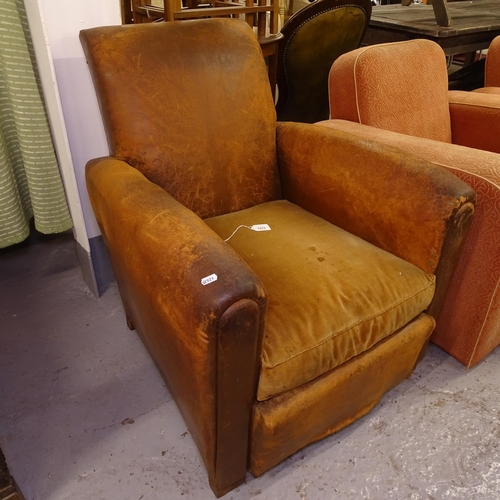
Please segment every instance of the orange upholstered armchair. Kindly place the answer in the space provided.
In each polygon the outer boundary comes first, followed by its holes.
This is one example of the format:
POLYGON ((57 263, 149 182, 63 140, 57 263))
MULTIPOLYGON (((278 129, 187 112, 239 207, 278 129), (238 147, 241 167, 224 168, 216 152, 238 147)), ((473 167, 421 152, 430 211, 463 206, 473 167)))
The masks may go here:
POLYGON ((485 69, 485 78, 484 87, 474 90, 477 93, 500 94, 500 36, 498 36, 491 43, 487 53, 485 69))
POLYGON ((446 168, 473 187, 478 193, 476 216, 431 340, 470 368, 500 344, 500 155, 474 148, 500 152, 500 96, 458 91, 448 92, 446 63, 444 53, 438 45, 425 39, 365 47, 341 56, 332 66, 329 83, 331 120, 320 122, 324 126, 356 134, 361 137, 396 146, 446 168))
POLYGON ((112 260, 129 326, 136 328, 163 375, 185 419, 206 466, 211 487, 219 497, 244 482, 248 468, 257 476, 299 449, 346 426, 372 409, 383 394, 411 373, 431 332, 473 210, 474 190, 448 172, 391 147, 369 143, 359 137, 314 125, 278 123, 261 49, 250 27, 241 20, 214 19, 177 23, 160 23, 98 28, 82 31, 81 38, 98 95, 112 156, 92 160, 87 167, 87 184, 92 205, 112 260))

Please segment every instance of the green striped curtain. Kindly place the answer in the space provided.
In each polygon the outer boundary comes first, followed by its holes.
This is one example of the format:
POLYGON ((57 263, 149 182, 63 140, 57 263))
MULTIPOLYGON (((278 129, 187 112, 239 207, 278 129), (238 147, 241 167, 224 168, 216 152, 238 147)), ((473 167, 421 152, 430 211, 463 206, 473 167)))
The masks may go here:
POLYGON ((36 229, 44 234, 61 232, 71 228, 72 224, 54 150, 43 101, 23 0, 0 0, 0 248, 23 241, 29 235, 29 221, 33 216, 36 229))

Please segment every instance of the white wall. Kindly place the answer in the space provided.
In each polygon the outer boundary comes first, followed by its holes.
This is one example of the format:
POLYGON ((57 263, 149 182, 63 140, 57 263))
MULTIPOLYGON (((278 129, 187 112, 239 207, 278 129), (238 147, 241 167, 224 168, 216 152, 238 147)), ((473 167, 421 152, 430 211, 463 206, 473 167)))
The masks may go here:
POLYGON ((109 154, 97 102, 83 52, 78 37, 80 30, 97 26, 121 24, 120 0, 25 0, 27 6, 34 1, 38 5, 41 17, 45 24, 49 52, 52 56, 72 159, 77 186, 88 238, 97 237, 100 233, 92 211, 85 186, 84 173, 85 164, 89 159, 109 154))

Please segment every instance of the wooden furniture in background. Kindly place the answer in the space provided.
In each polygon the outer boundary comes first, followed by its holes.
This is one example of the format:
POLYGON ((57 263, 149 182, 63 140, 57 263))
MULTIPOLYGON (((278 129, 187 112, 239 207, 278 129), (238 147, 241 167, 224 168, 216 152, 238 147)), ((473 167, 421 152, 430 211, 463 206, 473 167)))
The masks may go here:
POLYGON ((194 5, 187 5, 187 8, 183 8, 181 0, 165 0, 165 20, 169 21, 187 19, 193 19, 209 17, 232 17, 244 15, 245 21, 252 27, 256 27, 258 37, 264 37, 268 34, 274 34, 278 33, 278 20, 279 4, 278 0, 246 0, 242 2, 227 0, 212 0, 211 7, 204 7, 196 8, 196 0, 194 0, 194 5))
POLYGON ((1 449, 0 450, 0 500, 25 500, 22 494, 19 490, 14 480, 10 474, 6 461, 1 449))
MULTIPOLYGON (((426 4, 432 5, 436 21, 439 26, 448 27, 452 25, 452 19, 449 12, 447 4, 448 4, 448 0, 423 0, 423 3, 428 3, 426 4)), ((413 0, 401 0, 401 6, 408 6, 415 2, 413 0)), ((389 3, 399 3, 394 1, 389 3)))
POLYGON ((433 7, 425 4, 414 4, 406 7, 399 5, 377 6, 373 8, 371 19, 363 44, 368 45, 421 38, 432 40, 440 45, 446 55, 450 55, 473 52, 487 48, 493 39, 500 34, 500 12, 498 0, 474 0, 465 2, 454 2, 447 6, 453 22, 450 27, 437 26, 433 7))
POLYGON ((245 0, 241 2, 229 0, 213 0, 209 3, 200 5, 200 0, 185 0, 187 5, 183 6, 182 0, 164 0, 164 6, 153 5, 151 0, 122 0, 122 24, 142 23, 162 21, 171 21, 217 17, 237 17, 244 16, 245 21, 253 28, 256 34, 264 56, 267 61, 269 78, 272 94, 274 99, 276 87, 276 75, 278 43, 282 36, 279 32, 278 20, 279 10, 279 0, 245 0))
POLYGON ((162 21, 164 17, 164 9, 159 5, 152 4, 152 0, 121 0, 122 4, 122 24, 135 24, 147 22, 162 21))

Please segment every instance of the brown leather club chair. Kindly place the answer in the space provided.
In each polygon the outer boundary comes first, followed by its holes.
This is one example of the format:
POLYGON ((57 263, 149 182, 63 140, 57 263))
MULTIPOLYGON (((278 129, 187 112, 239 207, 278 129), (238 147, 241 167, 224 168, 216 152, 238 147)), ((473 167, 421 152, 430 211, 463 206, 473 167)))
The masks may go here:
POLYGON ((238 20, 216 19, 185 22, 96 28, 82 31, 81 37, 99 100, 112 156, 91 160, 87 167, 87 183, 92 205, 112 260, 129 326, 136 328, 168 384, 204 460, 213 492, 220 496, 244 482, 247 469, 258 476, 299 449, 346 426, 372 409, 383 394, 411 373, 429 336, 473 208, 474 193, 467 185, 449 173, 392 148, 373 144, 353 136, 314 125, 277 122, 261 50, 249 26, 238 20))
POLYGON ((445 167, 474 188, 478 196, 475 217, 431 340, 469 368, 475 365, 500 344, 500 155, 478 149, 500 151, 500 96, 458 91, 448 92, 445 55, 438 45, 425 39, 410 41, 364 47, 342 56, 333 64, 330 76, 330 110, 332 119, 321 123, 327 127, 352 133, 364 138, 399 147, 434 164, 445 167))
POLYGON ((372 10, 371 0, 319 0, 298 11, 286 22, 281 30, 283 37, 279 42, 277 67, 278 99, 276 107, 278 120, 312 123, 329 118, 328 89, 328 75, 333 62, 342 54, 359 47, 366 31, 372 10))

